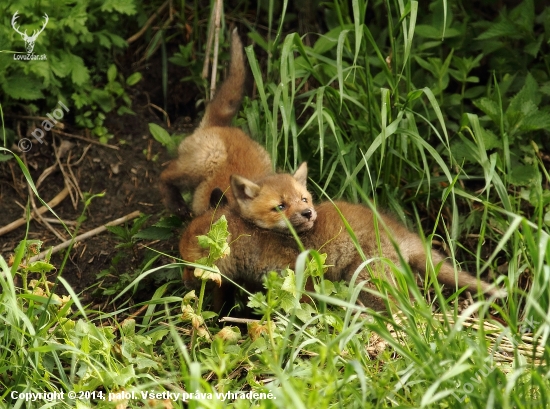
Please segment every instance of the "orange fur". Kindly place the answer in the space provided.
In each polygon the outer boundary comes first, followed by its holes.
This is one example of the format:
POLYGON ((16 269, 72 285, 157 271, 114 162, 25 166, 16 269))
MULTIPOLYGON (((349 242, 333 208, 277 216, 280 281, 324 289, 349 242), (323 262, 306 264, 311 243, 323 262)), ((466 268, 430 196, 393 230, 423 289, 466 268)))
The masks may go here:
POLYGON ((285 219, 289 222, 296 231, 301 232, 310 229, 313 225, 317 216, 312 203, 312 197, 306 188, 307 176, 307 165, 304 161, 293 175, 287 174, 275 174, 267 176, 255 183, 239 175, 232 175, 231 180, 232 191, 235 198, 235 207, 243 218, 262 228, 282 232, 288 231, 288 225, 285 219))
MULTIPOLYGON (((274 226, 278 226, 280 222, 273 222, 272 218, 276 213, 265 213, 276 203, 280 203, 287 193, 283 187, 288 186, 292 198, 295 184, 303 185, 290 175, 282 174, 268 177, 255 184, 238 178, 239 185, 233 188, 239 208, 224 208, 209 212, 191 222, 180 242, 180 252, 184 260, 193 262, 206 255, 206 251, 198 246, 197 236, 208 233, 211 222, 225 213, 228 223, 228 228, 231 235, 231 254, 215 263, 223 274, 250 289, 260 289, 263 277, 268 271, 279 271, 289 266, 293 268, 299 252, 297 244, 286 234, 279 234, 274 226), (247 201, 244 211, 240 203, 241 199, 247 201), (238 198, 242 192, 245 198, 238 198), (257 227, 266 224, 267 228, 257 227)), ((372 274, 391 283, 395 280, 389 268, 381 259, 386 258, 399 266, 400 261, 396 246, 405 262, 409 263, 417 272, 425 272, 428 257, 421 238, 391 217, 383 214, 378 217, 365 206, 336 201, 338 208, 351 227, 367 259, 374 259, 369 264, 372 274)), ((316 219, 299 236, 306 248, 317 249, 327 254, 326 264, 330 266, 324 276, 332 281, 345 280, 349 282, 363 260, 352 241, 338 212, 332 203, 326 202, 315 207, 316 219)), ((455 271, 452 265, 438 252, 430 250, 433 263, 439 265, 438 281, 454 289, 464 287, 476 292, 478 288, 490 295, 503 296, 503 291, 475 278, 463 271, 455 271)), ((377 310, 386 309, 380 299, 366 292, 362 292, 360 299, 365 305, 377 310)), ((364 268, 358 278, 358 282, 367 281, 365 287, 375 289, 368 271, 364 268)), ((192 286, 195 279, 191 271, 187 268, 183 277, 187 286, 192 286)), ((223 292, 217 291, 216 298, 223 297, 223 292)), ((304 174, 302 169, 298 177, 304 174)))
MULTIPOLYGON (((373 275, 395 285, 394 279, 388 266, 382 259, 388 259, 396 265, 400 264, 399 254, 417 273, 425 273, 428 259, 425 246, 421 238, 390 216, 382 213, 377 216, 366 206, 339 201, 334 203, 326 202, 316 206, 317 219, 313 228, 300 236, 306 248, 320 249, 321 253, 327 253, 326 264, 330 266, 324 276, 332 281, 344 280, 349 282, 363 260, 356 248, 336 208, 340 211, 352 230, 367 260, 372 259, 369 265, 373 275)), ((437 280, 449 288, 456 289, 464 287, 476 293, 478 288, 487 295, 504 296, 503 291, 462 271, 455 271, 454 267, 439 252, 430 249, 430 257, 435 267, 439 265, 437 280)), ((360 298, 365 305, 382 310, 381 300, 365 292, 360 298)), ((371 275, 364 268, 358 276, 358 281, 369 281, 371 275)), ((365 287, 375 289, 374 285, 369 282, 365 287)))
MULTIPOLYGON (((298 247, 294 240, 286 234, 260 228, 241 218, 234 208, 223 207, 215 210, 211 210, 192 220, 183 234, 179 244, 180 254, 184 260, 193 262, 208 255, 208 250, 199 246, 197 236, 206 234, 209 230, 212 222, 217 220, 222 214, 226 216, 230 236, 227 241, 231 243, 229 255, 217 261, 216 265, 225 276, 242 285, 250 291, 258 291, 262 289, 262 277, 270 271, 277 271, 292 265, 299 253, 298 247)), ((214 310, 219 311, 228 298, 226 293, 230 293, 231 284, 225 282, 219 287, 213 287, 214 310)), ((196 289, 198 285, 198 279, 194 277, 194 268, 186 267, 183 272, 183 280, 186 287, 190 289, 196 289)))
MULTIPOLYGON (((195 215, 200 215, 209 208, 212 193, 216 188, 224 192, 230 189, 230 175, 236 174, 255 179, 272 172, 272 165, 268 154, 264 148, 239 129, 231 126, 232 119, 238 111, 242 99, 245 76, 245 70, 242 46, 238 33, 234 30, 232 34, 231 59, 229 75, 206 108, 205 115, 198 129, 182 141, 178 149, 178 157, 171 161, 160 177, 160 190, 166 207, 174 213, 185 217, 191 212, 195 215), (193 191, 193 199, 190 210, 181 197, 181 191, 193 191)), ((226 193, 225 197, 230 203, 233 199, 232 195, 226 193)))

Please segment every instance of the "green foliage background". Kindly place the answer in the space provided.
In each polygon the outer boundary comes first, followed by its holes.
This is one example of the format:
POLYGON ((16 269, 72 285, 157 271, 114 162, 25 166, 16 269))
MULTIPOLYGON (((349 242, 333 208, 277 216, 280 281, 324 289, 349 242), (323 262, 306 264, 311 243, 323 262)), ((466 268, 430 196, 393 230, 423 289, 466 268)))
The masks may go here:
MULTIPOLYGON (((96 135, 104 140, 109 132, 102 126, 105 113, 111 112, 120 104, 119 97, 125 99, 120 114, 133 112, 128 108, 131 102, 115 80, 118 74, 113 61, 114 55, 127 47, 126 38, 131 20, 136 18, 137 6, 134 1, 97 1, 80 0, 73 2, 37 2, 19 1, 4 3, 0 9, 0 84, 2 91, 0 102, 6 112, 24 103, 26 113, 33 114, 47 112, 60 100, 76 112, 75 118, 78 125, 92 129, 96 135), (49 21, 43 32, 38 36, 33 53, 37 55, 46 55, 46 60, 29 62, 14 60, 13 53, 26 53, 22 37, 11 27, 11 20, 16 11, 19 15, 16 23, 20 31, 30 33, 42 27, 44 14, 49 14, 49 21)), ((135 78, 129 83, 135 83, 135 78)))

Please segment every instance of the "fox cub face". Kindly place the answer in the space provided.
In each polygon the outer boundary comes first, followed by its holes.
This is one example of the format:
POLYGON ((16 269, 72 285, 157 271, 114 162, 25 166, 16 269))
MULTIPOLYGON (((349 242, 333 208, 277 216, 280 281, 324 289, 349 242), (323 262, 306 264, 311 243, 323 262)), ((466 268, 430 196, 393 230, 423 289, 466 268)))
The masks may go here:
POLYGON ((241 216, 262 228, 283 232, 289 231, 285 217, 297 232, 301 232, 311 229, 317 217, 312 201, 312 197, 306 188, 307 178, 307 165, 304 161, 294 175, 284 174, 277 174, 265 177, 256 183, 237 175, 231 175, 231 187, 241 216))

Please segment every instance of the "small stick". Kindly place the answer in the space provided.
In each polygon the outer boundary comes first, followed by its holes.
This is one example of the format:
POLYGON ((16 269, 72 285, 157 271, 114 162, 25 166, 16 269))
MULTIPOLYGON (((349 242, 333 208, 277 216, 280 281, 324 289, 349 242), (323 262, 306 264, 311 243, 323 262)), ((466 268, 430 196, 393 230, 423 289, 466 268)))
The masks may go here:
MULTIPOLYGON (((112 221, 102 226, 100 226, 92 230, 77 236, 74 239, 68 240, 56 246, 51 249, 51 255, 52 254, 56 253, 68 247, 72 244, 79 242, 99 234, 105 231, 107 226, 115 226, 138 217, 140 215, 140 211, 135 211, 127 215, 118 219, 112 221)), ((40 253, 29 260, 31 262, 43 259, 50 251, 48 250, 40 253)))
POLYGON ((214 52, 212 64, 212 71, 210 95, 210 101, 213 97, 215 92, 216 87, 217 71, 218 60, 219 44, 219 36, 221 21, 221 15, 223 3, 222 0, 217 0, 216 3, 215 23, 214 40, 214 52))
MULTIPOLYGON (((69 153, 67 160, 67 169, 70 176, 70 179, 68 175, 66 180, 70 180, 73 187, 76 190, 75 197, 71 196, 71 197, 73 204, 74 209, 77 210, 78 204, 78 197, 79 195, 82 200, 84 200, 83 195, 78 184, 78 181, 72 170, 72 167, 69 161, 71 158, 71 154, 69 153)), ((60 169, 64 167, 60 165, 60 169)), ((63 175, 66 176, 64 172, 63 171, 63 175)), ((90 146, 92 145, 87 145, 90 146)))
MULTIPOLYGON (((50 118, 46 117, 38 116, 16 115, 8 115, 11 117, 23 119, 27 119, 35 121, 35 120, 42 121, 50 121, 50 118)), ((64 124, 62 122, 58 122, 54 125, 62 129, 64 128, 64 124)))
POLYGON ((84 149, 84 150, 81 156, 76 162, 71 165, 73 166, 78 166, 84 159, 88 151, 91 147, 91 145, 87 145, 84 149))
POLYGON ((168 0, 162 4, 146 22, 142 28, 135 34, 126 40, 129 44, 131 44, 142 36, 153 22, 158 16, 168 5, 170 0, 168 0))
POLYGON ((259 323, 262 321, 254 319, 249 319, 230 317, 224 317, 220 319, 219 318, 219 322, 229 322, 241 324, 246 324, 259 323))
POLYGON ((66 238, 45 220, 39 212, 34 199, 34 195, 32 190, 30 184, 27 185, 28 188, 29 196, 32 208, 33 208, 32 216, 37 222, 41 223, 57 237, 62 240, 66 240, 66 238))
POLYGON ((95 140, 78 135, 76 135, 68 133, 52 128, 51 131, 60 135, 77 139, 93 144, 112 149, 117 150, 119 150, 119 147, 113 145, 105 144, 95 140))
POLYGON ((55 143, 55 136, 52 142, 54 148, 54 152, 56 159, 57 164, 58 164, 63 176, 65 185, 71 187, 70 191, 70 195, 73 206, 76 211, 78 204, 78 196, 83 199, 82 193, 78 185, 78 182, 71 169, 70 162, 69 164, 71 153, 68 153, 67 163, 68 173, 62 164, 59 155, 59 150, 55 143), (77 192, 73 194, 73 188, 77 192))
POLYGON ((208 74, 208 70, 210 62, 210 55, 212 44, 215 22, 214 24, 216 9, 217 8, 213 7, 211 13, 210 22, 207 39, 205 57, 202 73, 202 78, 207 80, 208 74))
POLYGON ((146 304, 126 318, 125 321, 130 319, 134 319, 145 311, 146 311, 149 306, 149 304, 146 304))
POLYGON ((61 221, 57 219, 51 218, 46 218, 46 217, 43 219, 52 224, 63 224, 72 226, 76 226, 78 222, 74 221, 61 221))
POLYGON ((35 184, 36 189, 38 190, 42 183, 49 175, 55 171, 57 166, 58 166, 58 163, 55 163, 55 164, 45 169, 42 173, 37 180, 35 184))
MULTIPOLYGON (((22 217, 5 226, 0 229, 0 236, 5 234, 25 224, 26 222, 26 218, 22 217)), ((48 204, 49 207, 52 208, 56 206, 65 199, 69 192, 68 188, 66 186, 62 191, 51 200, 48 204)), ((46 206, 41 206, 36 213, 43 214, 49 210, 46 206)))
MULTIPOLYGON (((34 198, 34 194, 30 184, 27 184, 28 193, 28 197, 30 201, 32 209, 31 216, 34 220, 43 225, 55 235, 58 239, 62 240, 66 240, 66 238, 63 234, 59 232, 52 226, 48 222, 44 220, 43 216, 39 213, 34 198)), ((45 180, 49 174, 53 171, 52 167, 49 167, 42 173, 38 179, 40 181, 45 180)), ((27 168, 29 167, 27 161, 26 155, 23 157, 24 163, 27 168)), ((37 184, 36 189, 38 188, 37 184)))
POLYGON ((168 114, 167 113, 165 110, 152 103, 149 103, 148 106, 156 109, 162 113, 165 117, 167 122, 167 127, 170 128, 171 126, 168 114))

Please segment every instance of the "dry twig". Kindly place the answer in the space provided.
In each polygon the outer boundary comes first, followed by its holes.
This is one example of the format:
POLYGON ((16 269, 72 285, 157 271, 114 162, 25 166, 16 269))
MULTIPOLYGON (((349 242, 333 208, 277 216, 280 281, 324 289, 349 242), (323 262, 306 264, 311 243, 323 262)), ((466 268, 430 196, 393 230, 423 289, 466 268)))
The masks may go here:
MULTIPOLYGON (((108 226, 115 226, 124 223, 137 217, 140 215, 140 211, 135 211, 127 215, 118 219, 112 221, 102 226, 100 226, 92 230, 77 236, 74 239, 68 240, 56 246, 51 249, 51 255, 52 254, 56 253, 68 247, 72 244, 79 242, 104 232, 108 226)), ((32 262, 43 259, 50 251, 50 250, 42 252, 35 256, 30 259, 30 262, 32 262)))
MULTIPOLYGON (((5 226, 0 229, 0 236, 9 232, 25 224, 26 222, 26 218, 22 217, 5 226)), ((49 202, 46 204, 51 208, 55 207, 64 200, 69 193, 68 187, 66 187, 49 202)), ((48 207, 43 206, 36 210, 37 213, 42 214, 48 211, 48 207)), ((34 216, 34 210, 33 213, 34 216)))
POLYGON ((69 173, 65 168, 61 162, 60 153, 61 147, 56 146, 54 137, 53 147, 54 149, 54 154, 58 165, 62 173, 65 185, 69 187, 69 191, 72 203, 75 210, 77 209, 79 197, 83 200, 83 195, 79 187, 78 182, 76 178, 72 172, 70 162, 70 154, 68 155, 67 162, 67 168, 69 169, 69 173), (76 190, 76 194, 72 193, 76 190))
POLYGON ((57 163, 56 163, 51 166, 45 169, 42 173, 37 180, 35 184, 36 189, 38 189, 44 181, 49 175, 55 171, 58 165, 57 163))
POLYGON ((143 35, 151 25, 156 18, 161 14, 168 5, 170 1, 171 0, 166 0, 151 16, 146 22, 142 28, 135 34, 126 40, 129 44, 133 43, 143 35))
POLYGON ((241 324, 247 324, 258 323, 262 322, 260 320, 252 319, 248 319, 232 317, 224 317, 220 319, 219 318, 219 322, 229 322, 241 324))
MULTIPOLYGON (((39 212, 34 199, 34 193, 32 189, 30 184, 27 184, 28 194, 31 204, 33 211, 31 215, 34 219, 45 226, 49 230, 57 237, 61 240, 66 240, 66 238, 63 234, 59 232, 45 220, 39 212)), ((26 159, 26 154, 22 157, 26 167, 28 168, 27 160, 26 159)), ((38 178, 44 180, 42 176, 38 178)), ((44 171, 46 172, 49 170, 47 169, 44 171)))
POLYGON ((214 21, 216 13, 216 8, 213 8, 211 12, 210 21, 209 27, 205 52, 205 59, 203 65, 202 75, 201 75, 203 79, 207 79, 208 75, 208 71, 210 63, 210 56, 214 31, 214 21))
POLYGON ((88 138, 78 135, 76 135, 68 133, 52 128, 51 131, 57 134, 68 137, 81 140, 89 143, 108 148, 116 150, 119 150, 119 147, 112 145, 102 143, 99 141, 88 138))
POLYGON ((221 23, 221 17, 223 4, 223 0, 217 0, 215 8, 216 11, 215 16, 214 41, 214 52, 212 64, 212 71, 210 91, 210 99, 212 99, 214 95, 216 87, 217 71, 218 60, 219 44, 219 35, 221 23))

